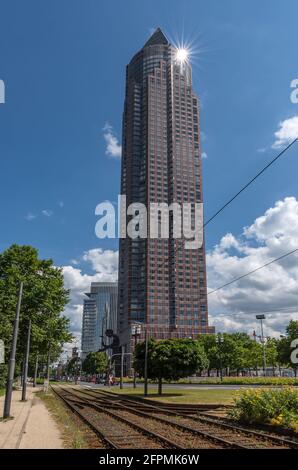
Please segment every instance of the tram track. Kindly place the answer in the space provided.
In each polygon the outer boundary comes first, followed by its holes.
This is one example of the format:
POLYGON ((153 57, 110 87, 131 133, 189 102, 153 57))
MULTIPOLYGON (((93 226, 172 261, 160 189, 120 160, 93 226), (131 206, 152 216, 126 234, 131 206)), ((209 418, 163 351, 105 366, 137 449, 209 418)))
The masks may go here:
POLYGON ((173 411, 157 405, 142 403, 138 400, 129 399, 125 398, 121 395, 100 390, 95 392, 88 390, 76 389, 76 391, 104 406, 113 408, 114 412, 118 412, 122 410, 130 413, 130 417, 136 415, 146 418, 150 418, 161 423, 175 426, 181 430, 187 431, 199 435, 204 436, 211 441, 216 442, 224 446, 231 446, 235 448, 280 448, 284 449, 291 448, 298 448, 298 443, 287 438, 258 431, 244 427, 198 413, 190 415, 188 408, 186 415, 181 411, 173 411))
POLYGON ((63 388, 52 387, 53 392, 63 401, 68 408, 82 419, 83 422, 98 436, 100 440, 104 442, 108 448, 119 449, 145 448, 150 449, 177 449, 182 448, 176 443, 156 432, 152 432, 136 423, 117 415, 101 406, 92 404, 87 400, 63 388))

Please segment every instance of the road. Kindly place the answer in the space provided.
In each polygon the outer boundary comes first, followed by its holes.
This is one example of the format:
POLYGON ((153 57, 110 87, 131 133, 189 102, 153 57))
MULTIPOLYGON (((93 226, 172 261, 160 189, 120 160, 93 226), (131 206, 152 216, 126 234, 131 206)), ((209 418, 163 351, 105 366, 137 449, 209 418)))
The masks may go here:
MULTIPOLYGON (((163 384, 163 389, 179 389, 196 390, 200 389, 209 390, 216 390, 220 389, 225 390, 238 390, 244 388, 259 388, 261 385, 226 385, 228 384, 223 385, 195 384, 163 384)), ((109 388, 101 384, 96 384, 85 382, 80 382, 81 385, 90 388, 102 388, 107 389, 109 388)), ((134 384, 130 383, 124 383, 123 386, 125 388, 132 388, 134 384)), ((148 388, 153 389, 157 389, 157 384, 148 384, 148 388)), ((143 383, 138 383, 136 388, 143 389, 144 385, 143 383)), ((119 386, 114 386, 113 389, 119 388, 119 386)))

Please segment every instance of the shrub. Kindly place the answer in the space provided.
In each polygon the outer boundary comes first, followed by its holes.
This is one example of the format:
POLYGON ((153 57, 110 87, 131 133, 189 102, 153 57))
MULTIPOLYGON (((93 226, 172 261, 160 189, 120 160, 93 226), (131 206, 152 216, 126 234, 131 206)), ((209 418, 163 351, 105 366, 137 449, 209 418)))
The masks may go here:
POLYGON ((298 396, 297 391, 290 387, 285 387, 281 389, 255 389, 245 390, 237 393, 237 397, 234 399, 235 403, 235 407, 227 413, 228 415, 234 419, 247 423, 268 424, 280 426, 295 429, 298 418, 298 396))

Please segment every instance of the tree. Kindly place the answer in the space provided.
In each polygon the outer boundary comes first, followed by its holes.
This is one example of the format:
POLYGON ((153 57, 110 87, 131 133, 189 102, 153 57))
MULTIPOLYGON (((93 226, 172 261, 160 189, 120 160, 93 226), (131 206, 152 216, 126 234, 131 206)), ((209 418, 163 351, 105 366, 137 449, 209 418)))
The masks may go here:
POLYGON ((37 250, 30 246, 23 246, 13 245, 0 254, 0 336, 5 342, 5 358, 7 362, 12 336, 12 326, 14 319, 20 281, 24 282, 24 287, 21 310, 18 340, 16 360, 16 371, 20 368, 25 348, 27 334, 28 320, 31 319, 31 339, 30 352, 34 354, 49 352, 50 348, 57 350, 63 342, 71 340, 72 336, 69 332, 69 320, 61 314, 69 298, 69 292, 65 290, 62 270, 54 266, 51 259, 39 259, 37 250))
MULTIPOLYGON (((148 343, 148 376, 149 378, 158 380, 158 393, 162 395, 162 380, 174 380, 191 375, 198 371, 208 367, 208 361, 202 345, 197 341, 189 339, 174 339, 157 341, 152 339, 148 343)), ((144 342, 136 345, 134 363, 135 370, 142 376, 144 376, 144 370, 145 346, 144 342)))
POLYGON ((227 375, 229 375, 231 371, 236 371, 237 375, 245 369, 255 368, 257 370, 258 366, 262 364, 262 349, 261 345, 252 340, 246 333, 240 332, 234 333, 224 333, 222 336, 222 343, 216 343, 216 335, 199 335, 198 340, 204 348, 209 362, 208 375, 209 377, 211 369, 216 369, 219 373, 220 363, 220 357, 222 366, 226 371, 227 375))
POLYGON ((93 375, 98 374, 103 374, 106 372, 108 365, 108 358, 105 352, 92 352, 87 355, 87 356, 83 363, 82 368, 85 373, 93 375))
POLYGON ((294 371, 295 377, 297 376, 297 364, 291 363, 291 356, 292 350, 291 345, 292 341, 298 338, 298 321, 291 320, 289 324, 286 329, 286 336, 280 339, 277 343, 277 358, 278 362, 287 366, 292 367, 294 371))
POLYGON ((78 375, 78 373, 80 358, 78 357, 72 357, 68 362, 66 366, 66 371, 68 375, 74 376, 78 375))
POLYGON ((275 375, 275 369, 278 365, 278 357, 277 346, 278 342, 279 341, 274 338, 268 338, 267 342, 265 344, 266 362, 267 366, 271 366, 273 371, 273 375, 275 375))
POLYGON ((254 340, 252 340, 248 346, 245 363, 246 365, 249 369, 254 369, 256 372, 256 376, 258 376, 258 368, 262 366, 263 362, 263 356, 262 345, 258 342, 254 340))
POLYGON ((202 334, 198 336, 198 342, 200 343, 204 350, 208 359, 208 366, 207 370, 208 376, 210 376, 210 372, 213 368, 218 370, 220 366, 219 361, 218 348, 216 342, 216 336, 212 334, 202 334))
POLYGON ((239 375, 239 372, 248 367, 247 359, 249 354, 251 344, 253 341, 246 333, 240 332, 228 334, 226 332, 223 336, 224 339, 222 348, 223 352, 223 363, 226 368, 236 371, 237 375, 239 375))

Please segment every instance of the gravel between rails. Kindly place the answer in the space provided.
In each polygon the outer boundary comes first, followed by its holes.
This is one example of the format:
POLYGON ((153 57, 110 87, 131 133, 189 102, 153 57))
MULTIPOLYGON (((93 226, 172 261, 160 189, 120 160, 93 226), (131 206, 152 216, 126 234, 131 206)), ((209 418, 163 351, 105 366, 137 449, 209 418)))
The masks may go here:
POLYGON ((135 430, 130 426, 118 421, 117 419, 111 417, 103 412, 103 414, 90 408, 85 408, 83 411, 84 416, 95 426, 99 427, 103 434, 112 441, 116 443, 118 447, 125 449, 138 449, 142 448, 151 449, 163 449, 162 444, 150 438, 135 430))
POLYGON ((153 430, 155 435, 146 435, 147 427, 144 426, 144 431, 135 428, 133 424, 126 423, 110 415, 108 411, 97 409, 85 403, 80 398, 77 394, 70 393, 66 390, 62 390, 62 395, 74 408, 79 410, 80 414, 92 425, 99 430, 102 435, 118 448, 129 449, 157 449, 172 448, 171 443, 163 441, 162 436, 158 437, 157 429, 153 430))
MULTIPOLYGON (((272 435, 272 441, 269 437, 261 436, 253 435, 240 430, 227 427, 225 428, 220 426, 220 421, 223 422, 226 420, 214 417, 219 423, 206 422, 198 420, 199 416, 198 414, 188 415, 174 415, 168 414, 163 410, 146 410, 146 411, 157 417, 164 418, 178 424, 188 426, 196 430, 210 434, 214 436, 230 442, 236 446, 241 445, 247 448, 256 449, 266 449, 270 448, 287 449, 293 447, 292 445, 285 442, 274 442, 274 437, 279 439, 282 436, 272 435)), ((118 401, 119 406, 124 405, 132 406, 132 403, 128 403, 127 400, 119 400, 120 396, 117 396, 118 400, 115 400, 115 397, 105 399, 101 396, 99 399, 99 394, 95 397, 88 393, 86 395, 93 398, 97 401, 102 401, 101 406, 107 406, 110 402, 114 403, 118 401)), ((173 428, 168 424, 155 421, 153 431, 159 430, 161 423, 165 428, 170 426, 171 430, 171 436, 174 433, 173 428)), ((175 431, 175 436, 183 431, 176 428, 175 431)), ((198 436, 199 440, 206 442, 207 438, 198 436)), ((226 446, 216 442, 218 449, 218 445, 222 447, 226 446)), ((139 419, 150 419, 150 417, 147 418, 139 416, 139 419)), ((126 410, 130 415, 133 411, 126 410)), ((247 431, 255 431, 248 428, 247 431)), ((208 418, 205 413, 201 413, 204 415, 208 418)), ((213 444, 212 440, 208 440, 213 444)), ((124 412, 125 410, 121 410, 119 411, 124 412)), ((184 441, 179 444, 183 444, 184 441)))
POLYGON ((162 423, 148 417, 141 417, 131 412, 120 410, 114 410, 113 412, 117 414, 118 416, 125 417, 138 424, 145 427, 150 431, 157 432, 163 436, 168 437, 179 445, 186 449, 213 449, 224 448, 224 446, 219 444, 215 443, 208 439, 203 437, 197 436, 190 432, 177 429, 175 426, 171 426, 170 424, 162 423))
MULTIPOLYGON (((216 437, 218 437, 229 440, 231 442, 235 442, 235 444, 242 444, 253 449, 260 448, 279 448, 285 449, 290 448, 285 444, 281 444, 273 442, 264 438, 259 438, 256 436, 250 436, 247 434, 238 430, 235 430, 227 428, 222 428, 216 424, 200 422, 195 420, 190 417, 174 416, 167 416, 167 419, 171 420, 174 423, 190 426, 194 429, 208 432, 216 437)), ((163 414, 155 415, 158 416, 163 417, 163 414)))

